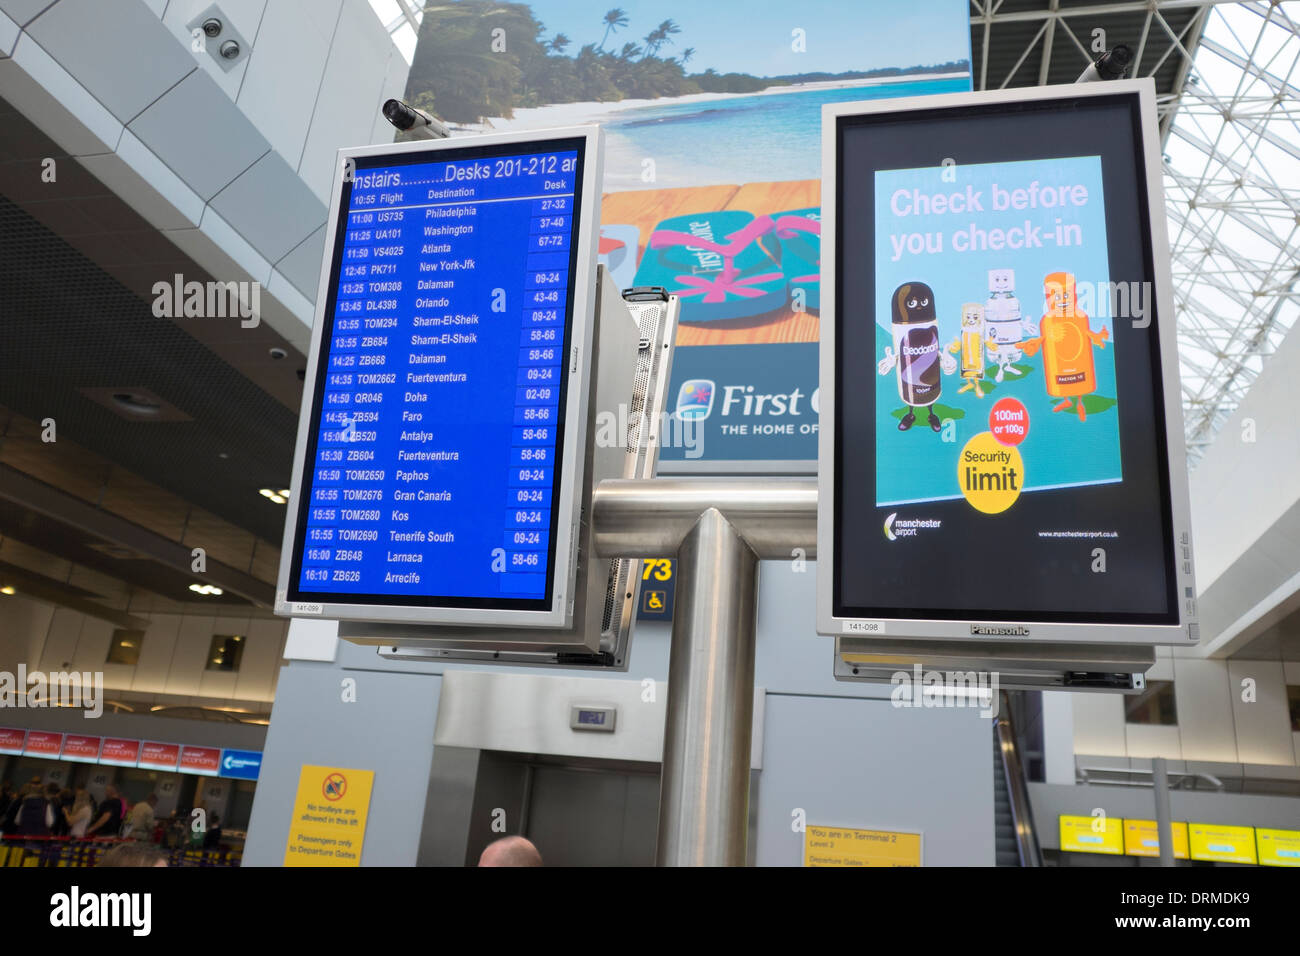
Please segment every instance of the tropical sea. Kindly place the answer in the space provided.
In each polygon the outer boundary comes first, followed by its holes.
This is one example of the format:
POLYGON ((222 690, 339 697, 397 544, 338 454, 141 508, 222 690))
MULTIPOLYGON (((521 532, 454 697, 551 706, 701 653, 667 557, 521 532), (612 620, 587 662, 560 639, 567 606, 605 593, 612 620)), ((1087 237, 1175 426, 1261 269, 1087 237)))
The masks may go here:
POLYGON ((615 111, 597 117, 607 133, 605 180, 607 190, 647 189, 820 178, 822 104, 967 91, 971 88, 968 76, 880 83, 869 81, 860 86, 809 89, 790 93, 778 88, 756 94, 687 102, 677 100, 615 111))

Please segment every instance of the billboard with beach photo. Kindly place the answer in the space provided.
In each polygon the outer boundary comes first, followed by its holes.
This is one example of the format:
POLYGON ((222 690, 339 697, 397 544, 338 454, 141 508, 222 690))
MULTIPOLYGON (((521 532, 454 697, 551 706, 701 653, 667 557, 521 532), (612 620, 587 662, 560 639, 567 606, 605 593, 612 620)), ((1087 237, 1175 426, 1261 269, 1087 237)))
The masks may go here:
POLYGON ((682 306, 669 411, 695 427, 671 430, 680 440, 661 452, 661 472, 815 471, 817 455, 821 108, 824 103, 966 91, 971 88, 969 10, 966 0, 867 0, 863 2, 736 0, 680 5, 630 0, 604 11, 580 0, 537 0, 531 4, 462 0, 427 6, 408 82, 407 100, 441 117, 458 134, 600 122, 608 135, 599 255, 621 287, 658 284, 681 297, 682 306))

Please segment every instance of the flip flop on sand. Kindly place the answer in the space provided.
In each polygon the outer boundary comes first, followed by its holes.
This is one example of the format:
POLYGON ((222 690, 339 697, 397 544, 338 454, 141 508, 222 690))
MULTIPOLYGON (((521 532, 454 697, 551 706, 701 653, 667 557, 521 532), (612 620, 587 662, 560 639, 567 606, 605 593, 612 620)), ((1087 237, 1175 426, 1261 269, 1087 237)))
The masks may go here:
POLYGON ((769 216, 755 217, 747 211, 729 210, 673 217, 660 223, 651 234, 646 253, 636 274, 635 285, 661 285, 681 298, 680 321, 703 322, 755 316, 783 306, 787 300, 787 280, 761 242, 773 232, 774 222, 769 216))
POLYGON ((635 286, 636 258, 639 241, 639 230, 635 225, 625 224, 601 225, 598 247, 598 262, 605 265, 609 270, 616 287, 621 290, 635 286))
POLYGON ((776 236, 780 244, 780 264, 788 280, 792 301, 797 296, 796 290, 803 289, 803 306, 809 310, 820 310, 821 215, 820 206, 772 214, 776 236))

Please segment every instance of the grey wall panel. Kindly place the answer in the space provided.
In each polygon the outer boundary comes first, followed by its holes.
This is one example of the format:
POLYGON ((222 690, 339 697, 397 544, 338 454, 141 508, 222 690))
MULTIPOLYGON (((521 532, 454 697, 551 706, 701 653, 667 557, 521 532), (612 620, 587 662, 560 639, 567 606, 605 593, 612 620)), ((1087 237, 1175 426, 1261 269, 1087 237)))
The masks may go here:
POLYGON ((361 862, 362 866, 410 866, 415 865, 428 787, 434 728, 441 682, 440 678, 375 672, 341 672, 329 664, 298 663, 281 670, 249 831, 244 865, 277 866, 282 865, 301 769, 306 764, 375 771, 361 862), (345 677, 356 679, 356 701, 344 702, 341 681, 345 677))
POLYGON ((326 207, 308 188, 278 153, 268 152, 212 199, 211 206, 270 262, 277 262, 323 225, 327 214, 326 207), (276 197, 273 204, 266 201, 271 196, 276 197))
POLYGON ((270 144, 250 124, 248 119, 205 72, 196 69, 154 102, 129 124, 130 130, 204 200, 209 200, 271 149, 270 144))
POLYGON ((804 834, 793 830, 794 812, 801 809, 811 825, 922 832, 924 866, 993 866, 994 860, 993 753, 992 724, 970 708, 896 708, 886 701, 768 695, 763 769, 760 773, 756 862, 760 866, 801 866, 804 834))
POLYGON ((88 90, 122 123, 128 123, 197 66, 192 56, 144 3, 132 0, 107 3, 102 0, 61 0, 26 26, 28 34, 88 90))

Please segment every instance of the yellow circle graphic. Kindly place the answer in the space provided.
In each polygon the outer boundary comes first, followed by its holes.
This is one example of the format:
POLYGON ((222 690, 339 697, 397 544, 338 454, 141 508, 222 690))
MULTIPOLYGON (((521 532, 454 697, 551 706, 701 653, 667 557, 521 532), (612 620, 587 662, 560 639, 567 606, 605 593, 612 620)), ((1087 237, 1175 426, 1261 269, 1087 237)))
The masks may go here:
POLYGON ((975 509, 988 514, 1000 513, 1011 507, 1018 498, 1024 484, 1024 464, 1018 448, 1000 443, 991 432, 986 431, 976 435, 967 442, 958 458, 957 473, 958 484, 965 498, 975 509))
POLYGON ((1050 337, 1056 347, 1058 358, 1063 361, 1070 362, 1077 360, 1084 350, 1084 344, 1083 337, 1077 325, 1068 321, 1054 318, 1051 326, 1050 337))

